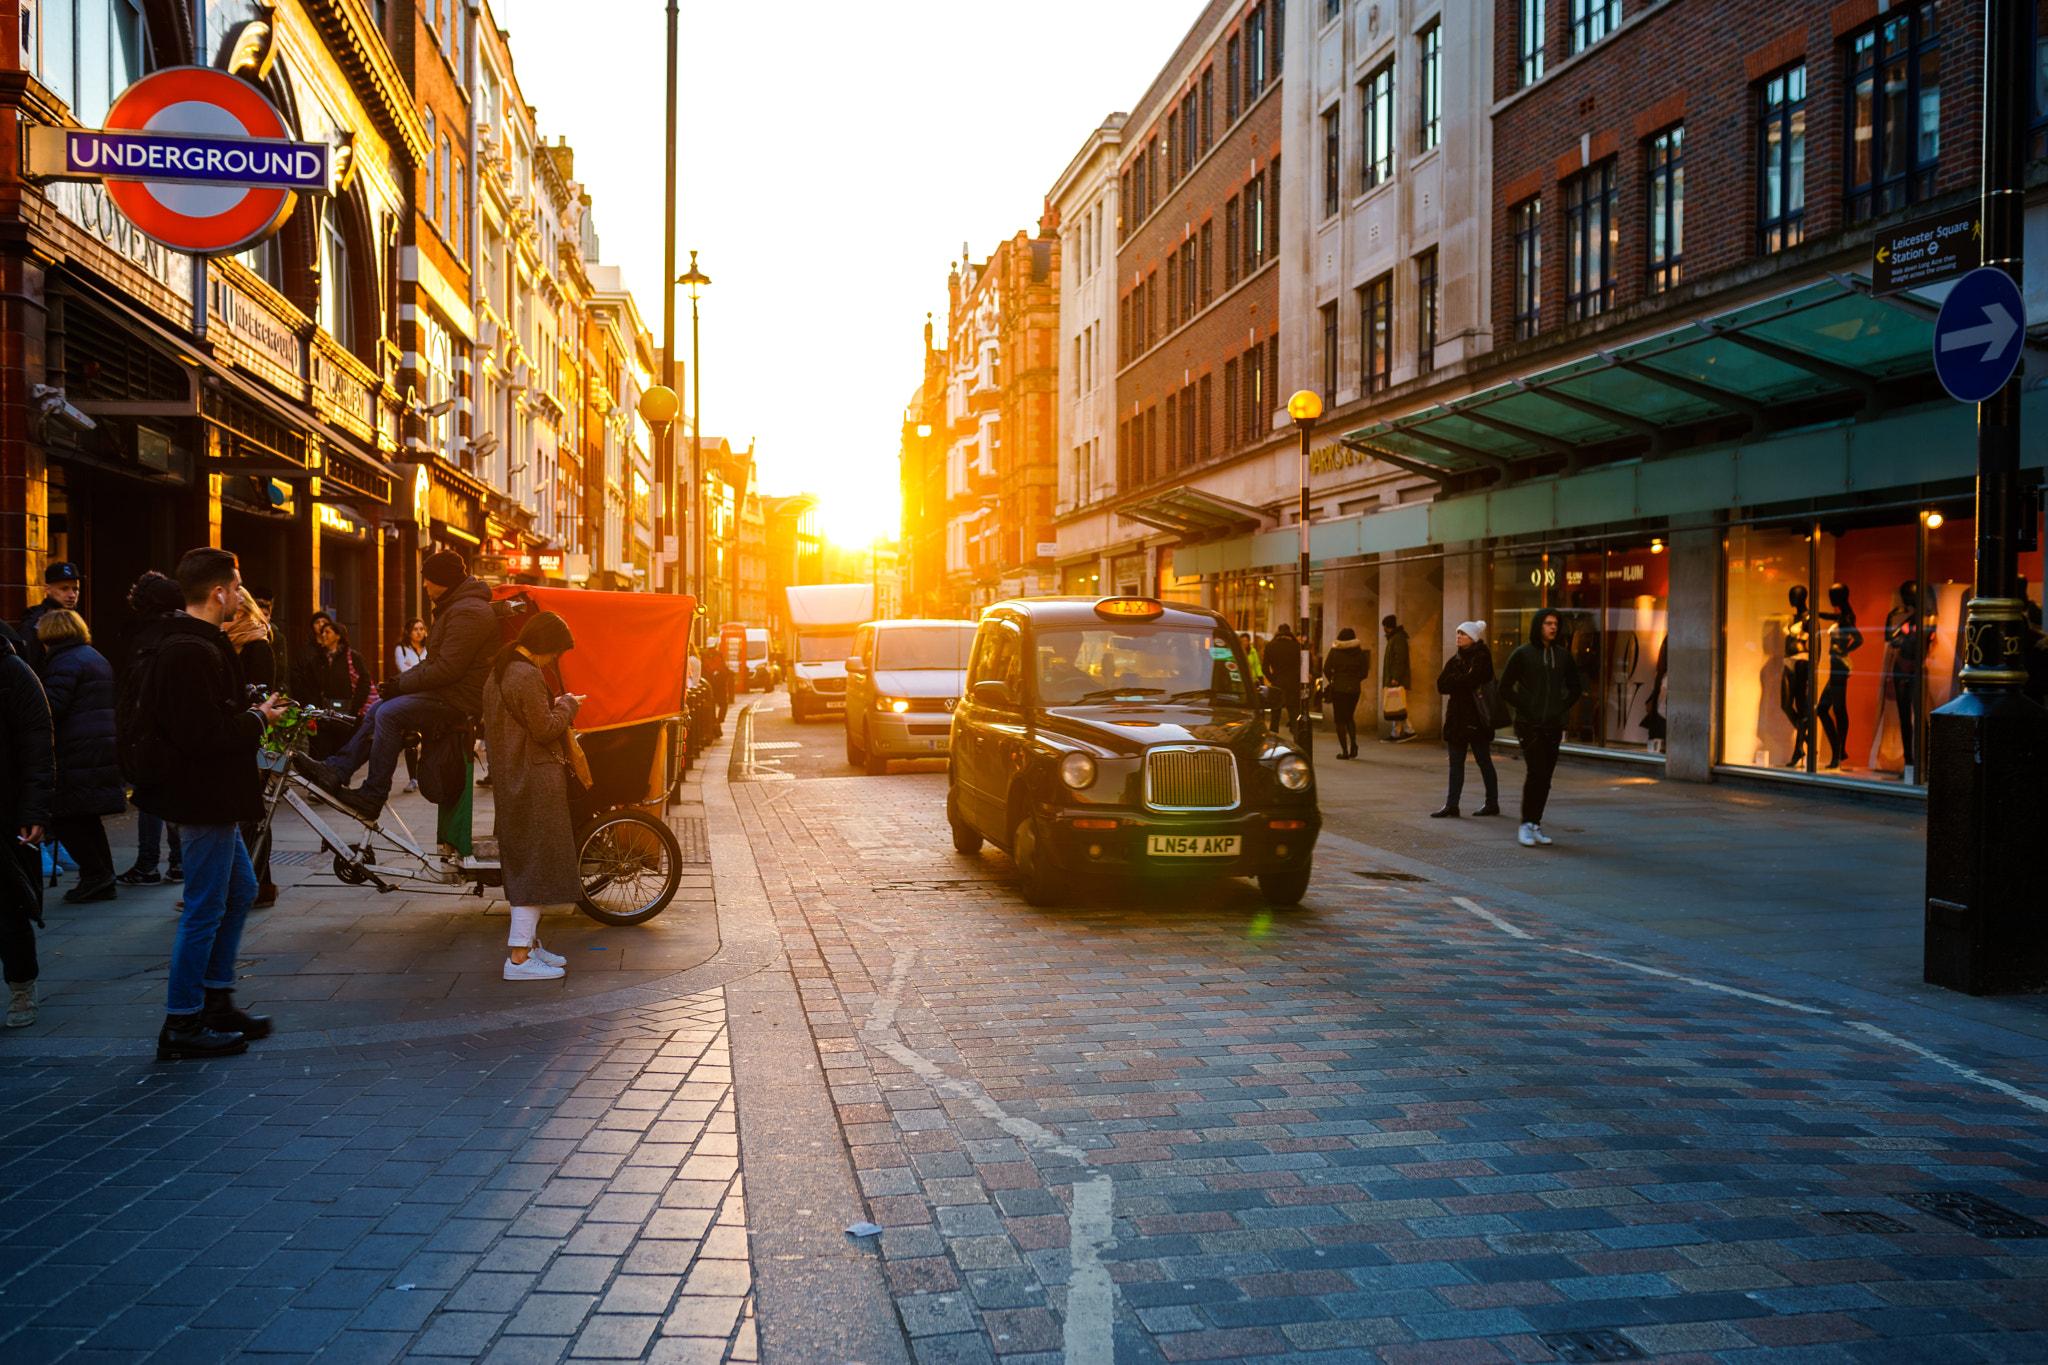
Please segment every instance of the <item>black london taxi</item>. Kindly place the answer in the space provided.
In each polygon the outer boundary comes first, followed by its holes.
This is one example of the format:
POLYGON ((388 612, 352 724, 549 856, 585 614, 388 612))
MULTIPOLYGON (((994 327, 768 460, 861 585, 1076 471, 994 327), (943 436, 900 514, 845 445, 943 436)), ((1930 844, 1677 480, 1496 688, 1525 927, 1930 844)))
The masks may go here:
POLYGON ((1270 904, 1295 905, 1306 891, 1320 820, 1311 763, 1269 725, 1237 634, 1222 616, 1201 607, 1132 597, 1050 597, 1006 601, 987 608, 974 639, 965 692, 953 718, 947 814, 956 851, 975 854, 985 839, 1007 850, 1018 864, 1025 900, 1039 906, 1057 901, 1074 878, 1123 874, 1148 879, 1253 876, 1270 904))

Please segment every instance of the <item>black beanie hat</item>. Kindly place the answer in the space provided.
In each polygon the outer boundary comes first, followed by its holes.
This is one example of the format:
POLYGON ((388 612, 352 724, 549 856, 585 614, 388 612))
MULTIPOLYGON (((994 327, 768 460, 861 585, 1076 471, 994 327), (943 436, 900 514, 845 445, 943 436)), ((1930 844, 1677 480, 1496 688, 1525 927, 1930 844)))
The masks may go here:
POLYGON ((456 586, 468 576, 466 566, 460 556, 454 552, 443 550, 428 556, 422 564, 422 575, 427 581, 444 588, 456 586))
POLYGON ((532 654, 551 654, 565 652, 574 648, 575 643, 568 624, 561 615, 551 612, 541 612, 531 618, 521 627, 516 643, 532 654))

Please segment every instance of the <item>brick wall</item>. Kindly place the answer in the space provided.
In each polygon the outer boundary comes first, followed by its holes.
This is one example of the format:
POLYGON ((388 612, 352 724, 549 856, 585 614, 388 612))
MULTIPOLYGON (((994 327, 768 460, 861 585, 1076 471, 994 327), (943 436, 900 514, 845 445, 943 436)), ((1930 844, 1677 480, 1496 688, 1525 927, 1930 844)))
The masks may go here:
MULTIPOLYGON (((1494 312, 1510 336, 1515 278, 1510 210, 1536 193, 1544 200, 1542 327, 1548 333, 1564 322, 1564 178, 1606 155, 1615 156, 1618 245, 1612 304, 1617 310, 1648 295, 1648 139, 1677 121, 1686 127, 1683 274, 1690 280, 1743 264, 1757 257, 1758 85, 1766 78, 1803 58, 1807 71, 1804 233, 1809 240, 1845 227, 1843 208, 1848 37, 1878 17, 1877 0, 1689 3, 1672 0, 1628 16, 1618 31, 1572 59, 1567 0, 1548 0, 1546 76, 1499 113, 1495 121, 1494 312)), ((1977 75, 1983 63, 1980 8, 1940 5, 1941 147, 1935 195, 1976 183, 1980 116, 1977 75)), ((1500 0, 1495 13, 1495 97, 1516 96, 1519 63, 1518 0, 1500 0)), ((1893 17, 1908 8, 1894 0, 1893 17)))

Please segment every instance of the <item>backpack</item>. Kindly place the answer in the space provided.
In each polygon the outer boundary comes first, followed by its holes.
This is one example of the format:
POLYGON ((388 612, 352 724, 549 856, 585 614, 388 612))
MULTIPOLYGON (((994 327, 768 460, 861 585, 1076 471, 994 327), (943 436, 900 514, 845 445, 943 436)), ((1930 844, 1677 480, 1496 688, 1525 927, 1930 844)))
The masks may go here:
POLYGON ((123 776, 133 787, 155 782, 167 775, 170 755, 157 727, 155 713, 155 666, 165 646, 161 643, 138 651, 118 687, 115 706, 117 759, 123 776))

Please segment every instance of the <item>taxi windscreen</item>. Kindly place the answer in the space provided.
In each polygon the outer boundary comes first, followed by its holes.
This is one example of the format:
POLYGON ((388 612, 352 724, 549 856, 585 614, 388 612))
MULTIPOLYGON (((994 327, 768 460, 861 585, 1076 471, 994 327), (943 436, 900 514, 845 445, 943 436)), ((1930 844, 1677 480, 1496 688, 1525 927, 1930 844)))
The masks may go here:
POLYGON ((1036 632, 1037 691, 1041 705, 1056 706, 1098 701, 1194 701, 1229 704, 1252 704, 1251 683, 1238 641, 1227 632, 1181 627, 1044 627, 1036 632))

